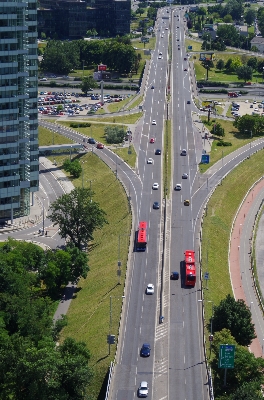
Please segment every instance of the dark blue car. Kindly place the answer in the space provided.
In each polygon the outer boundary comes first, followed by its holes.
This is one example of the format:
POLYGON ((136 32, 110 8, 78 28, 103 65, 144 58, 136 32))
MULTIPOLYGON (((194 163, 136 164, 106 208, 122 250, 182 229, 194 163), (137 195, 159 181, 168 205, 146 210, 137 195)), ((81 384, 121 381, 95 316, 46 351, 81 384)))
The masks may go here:
POLYGON ((140 353, 142 357, 148 357, 150 356, 150 352, 151 348, 150 349, 150 344, 144 343, 142 346, 141 351, 140 353))

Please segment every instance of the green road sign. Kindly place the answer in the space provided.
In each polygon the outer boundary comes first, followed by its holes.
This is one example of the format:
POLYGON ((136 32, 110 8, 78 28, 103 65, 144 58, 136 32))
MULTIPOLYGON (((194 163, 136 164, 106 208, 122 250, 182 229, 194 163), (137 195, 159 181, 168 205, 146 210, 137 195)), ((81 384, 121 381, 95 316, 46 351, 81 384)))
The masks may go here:
POLYGON ((235 349, 235 345, 230 345, 226 344, 224 345, 220 345, 219 352, 219 356, 218 367, 221 368, 234 368, 234 363, 235 349))

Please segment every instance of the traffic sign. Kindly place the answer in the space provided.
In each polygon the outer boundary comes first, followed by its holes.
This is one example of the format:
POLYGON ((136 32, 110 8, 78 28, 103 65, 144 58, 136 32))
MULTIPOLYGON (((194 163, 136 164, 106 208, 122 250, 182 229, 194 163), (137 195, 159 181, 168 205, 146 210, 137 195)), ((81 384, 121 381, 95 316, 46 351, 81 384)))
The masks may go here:
POLYGON ((205 280, 209 280, 210 279, 209 276, 209 272, 205 272, 204 277, 205 280))
POLYGON ((224 344, 225 345, 220 345, 219 352, 218 368, 234 368, 235 347, 235 345, 232 345, 224 344))
POLYGON ((188 49, 191 50, 192 50, 192 46, 188 46, 188 49))
POLYGON ((207 154, 202 154, 201 161, 202 164, 208 164, 210 161, 210 156, 207 154))

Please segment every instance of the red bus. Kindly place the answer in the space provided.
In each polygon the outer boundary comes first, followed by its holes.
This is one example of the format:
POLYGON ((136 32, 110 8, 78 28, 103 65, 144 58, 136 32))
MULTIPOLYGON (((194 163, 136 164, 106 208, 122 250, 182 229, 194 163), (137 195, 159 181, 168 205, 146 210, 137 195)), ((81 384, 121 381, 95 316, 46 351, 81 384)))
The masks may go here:
POLYGON ((188 286, 195 286, 196 280, 196 275, 195 256, 195 252, 192 250, 186 250, 184 254, 185 254, 185 285, 188 286))
POLYGON ((138 223, 140 224, 139 225, 136 237, 136 250, 139 251, 144 251, 146 250, 147 238, 147 222, 143 221, 142 221, 138 223))

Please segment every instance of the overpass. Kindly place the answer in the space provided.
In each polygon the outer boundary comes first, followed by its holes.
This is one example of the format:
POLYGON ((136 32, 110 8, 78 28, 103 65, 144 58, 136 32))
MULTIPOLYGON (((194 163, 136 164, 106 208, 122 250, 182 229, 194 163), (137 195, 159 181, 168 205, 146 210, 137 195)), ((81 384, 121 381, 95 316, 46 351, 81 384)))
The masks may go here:
POLYGON ((77 143, 72 143, 70 144, 51 145, 49 146, 39 146, 39 155, 48 155, 55 151, 57 151, 62 152, 60 153, 67 152, 68 150, 71 152, 76 152, 77 149, 85 150, 85 146, 81 144, 77 143))

